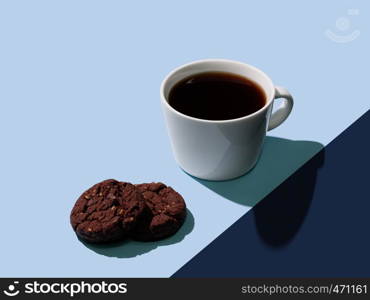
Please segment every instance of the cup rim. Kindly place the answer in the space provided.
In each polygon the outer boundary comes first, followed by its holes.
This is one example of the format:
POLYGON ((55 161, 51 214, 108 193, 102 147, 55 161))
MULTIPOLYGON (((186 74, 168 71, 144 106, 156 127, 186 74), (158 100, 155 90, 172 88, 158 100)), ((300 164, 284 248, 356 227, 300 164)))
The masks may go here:
POLYGON ((263 112, 268 108, 275 97, 275 90, 274 85, 272 81, 268 75, 256 67, 249 64, 234 60, 226 59, 202 59, 183 64, 169 72, 163 80, 160 87, 160 95, 161 101, 167 108, 180 116, 190 120, 206 123, 213 123, 220 124, 236 122, 249 119, 263 112), (271 87, 272 91, 270 98, 268 99, 263 107, 251 114, 241 117, 232 119, 222 120, 210 120, 193 117, 182 113, 173 108, 168 102, 164 94, 164 89, 169 79, 177 72, 186 67, 201 63, 205 63, 204 62, 209 63, 216 62, 220 62, 238 64, 247 67, 260 74, 266 79, 271 87))

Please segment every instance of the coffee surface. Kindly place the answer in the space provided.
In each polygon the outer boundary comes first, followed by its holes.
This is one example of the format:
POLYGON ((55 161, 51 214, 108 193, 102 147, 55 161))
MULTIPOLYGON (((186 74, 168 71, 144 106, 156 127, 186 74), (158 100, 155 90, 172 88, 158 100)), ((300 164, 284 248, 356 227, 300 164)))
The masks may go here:
POLYGON ((262 108, 266 102, 266 96, 262 88, 255 82, 245 77, 236 74, 223 72, 204 72, 187 77, 177 83, 170 91, 168 100, 170 105, 176 110, 186 115, 200 119, 213 120, 226 120, 240 118, 251 114, 262 108))

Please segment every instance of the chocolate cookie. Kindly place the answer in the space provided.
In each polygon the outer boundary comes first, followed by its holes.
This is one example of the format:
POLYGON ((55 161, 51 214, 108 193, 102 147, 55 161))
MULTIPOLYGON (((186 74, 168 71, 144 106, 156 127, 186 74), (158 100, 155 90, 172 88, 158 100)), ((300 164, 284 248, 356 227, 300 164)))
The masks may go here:
POLYGON ((73 228, 79 237, 89 242, 108 242, 121 239, 127 235, 129 231, 133 229, 141 218, 145 217, 145 211, 149 211, 141 194, 135 186, 129 183, 120 182, 113 179, 109 179, 94 185, 82 194, 75 203, 70 216, 70 221, 73 228))
POLYGON ((168 187, 162 183, 145 183, 135 185, 143 195, 145 202, 151 213, 151 217, 149 218, 142 219, 131 233, 131 237, 134 239, 144 241, 151 241, 161 239, 170 236, 177 232, 184 222, 186 215, 186 206, 182 196, 170 187, 168 187))

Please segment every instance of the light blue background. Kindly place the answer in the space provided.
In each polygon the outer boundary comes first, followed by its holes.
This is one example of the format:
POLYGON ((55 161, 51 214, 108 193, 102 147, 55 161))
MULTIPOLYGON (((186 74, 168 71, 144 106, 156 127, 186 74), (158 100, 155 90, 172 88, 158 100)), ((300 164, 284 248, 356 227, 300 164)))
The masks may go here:
MULTIPOLYGON (((275 83, 287 87, 295 97, 295 107, 289 119, 270 134, 293 140, 312 140, 326 145, 369 108, 369 1, 196 1, 0 1, 0 158, 1 218, 0 276, 134 276, 169 276, 226 229, 250 208, 222 197, 182 172, 173 160, 159 104, 159 85, 164 76, 174 67, 193 60, 205 58, 225 58, 239 60, 255 65, 269 74, 275 83), (132 258, 115 258, 97 254, 78 241, 69 225, 70 210, 79 194, 91 185, 106 178, 115 178, 131 182, 164 181, 182 193, 195 220, 194 229, 181 242, 157 248, 132 258), (324 31, 330 27, 336 34, 335 21, 351 8, 358 8, 361 14, 350 17, 352 23, 348 33, 357 28, 362 32, 359 38, 347 44, 338 44, 325 37, 324 31)), ((299 167, 306 159, 298 158, 290 172, 299 167)), ((267 193, 282 180, 286 174, 261 194, 267 193)))

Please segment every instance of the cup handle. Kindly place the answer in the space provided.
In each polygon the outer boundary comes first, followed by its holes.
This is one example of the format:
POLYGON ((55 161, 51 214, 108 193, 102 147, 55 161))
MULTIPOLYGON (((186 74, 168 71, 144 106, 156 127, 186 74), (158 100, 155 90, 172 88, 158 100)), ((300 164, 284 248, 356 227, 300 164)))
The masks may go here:
POLYGON ((283 102, 282 103, 278 108, 278 109, 271 114, 268 129, 268 131, 274 129, 287 119, 292 109, 293 105, 293 98, 286 88, 282 88, 284 87, 275 86, 275 95, 274 100, 278 98, 283 98, 283 102))

